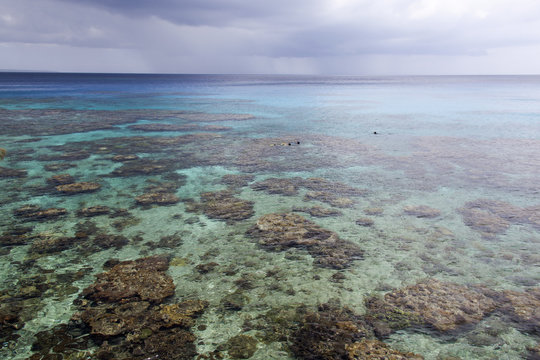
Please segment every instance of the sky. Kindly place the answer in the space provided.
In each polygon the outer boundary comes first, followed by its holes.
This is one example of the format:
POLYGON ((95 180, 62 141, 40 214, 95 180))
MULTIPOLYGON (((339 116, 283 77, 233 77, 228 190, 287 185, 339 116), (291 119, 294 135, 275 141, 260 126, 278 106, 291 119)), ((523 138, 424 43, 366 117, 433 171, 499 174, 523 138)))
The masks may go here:
POLYGON ((76 72, 179 73, 232 73, 381 75, 526 74, 540 74, 540 1, 535 0, 128 0, 0 0, 0 69, 76 72))

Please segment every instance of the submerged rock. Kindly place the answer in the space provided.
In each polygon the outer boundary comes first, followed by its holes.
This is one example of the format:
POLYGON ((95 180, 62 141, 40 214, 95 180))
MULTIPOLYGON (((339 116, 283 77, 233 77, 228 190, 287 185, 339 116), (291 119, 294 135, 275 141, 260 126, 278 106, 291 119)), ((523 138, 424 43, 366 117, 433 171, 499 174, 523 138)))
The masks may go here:
POLYGON ((148 193, 135 197, 137 204, 142 205, 170 205, 178 203, 180 200, 176 195, 172 193, 157 192, 155 193, 148 193))
POLYGON ((63 185, 59 185, 55 187, 57 191, 67 195, 77 194, 84 193, 93 192, 98 190, 102 187, 100 184, 92 182, 81 182, 77 183, 72 183, 63 185))
POLYGON ((323 228, 301 216, 293 213, 275 213, 265 215, 258 219, 255 226, 248 230, 248 234, 256 239, 261 246, 274 250, 285 250, 292 247, 300 248, 304 248, 315 258, 315 262, 321 266, 340 269, 350 266, 353 261, 361 258, 364 252, 356 245, 350 242, 340 239, 337 234, 329 230, 323 228))

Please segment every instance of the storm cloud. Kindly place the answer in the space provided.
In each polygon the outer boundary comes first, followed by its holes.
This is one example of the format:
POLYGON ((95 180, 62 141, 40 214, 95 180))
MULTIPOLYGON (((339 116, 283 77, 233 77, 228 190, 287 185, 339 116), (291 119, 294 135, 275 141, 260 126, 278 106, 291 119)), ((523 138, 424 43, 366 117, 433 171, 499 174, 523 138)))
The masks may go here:
POLYGON ((281 0, 269 1, 251 0, 130 0, 1 0, 0 5, 0 68, 64 71, 207 73, 259 73, 434 74, 540 73, 540 64, 537 60, 540 54, 540 3, 532 0, 377 0, 281 0))

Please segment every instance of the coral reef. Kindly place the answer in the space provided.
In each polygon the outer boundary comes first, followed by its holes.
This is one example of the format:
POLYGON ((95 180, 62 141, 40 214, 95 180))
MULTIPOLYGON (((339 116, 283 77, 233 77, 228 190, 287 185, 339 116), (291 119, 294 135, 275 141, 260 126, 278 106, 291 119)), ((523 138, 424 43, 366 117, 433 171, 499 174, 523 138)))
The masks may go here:
POLYGON ((156 160, 149 160, 151 159, 140 159, 132 160, 113 170, 109 175, 116 177, 127 177, 145 175, 159 174, 164 172, 169 171, 167 162, 156 160))
POLYGON ((55 219, 59 217, 67 214, 67 210, 63 208, 53 208, 43 209, 37 205, 32 204, 28 204, 20 207, 14 210, 14 214, 15 216, 27 221, 35 221, 48 220, 55 219))
POLYGON ((76 164, 61 162, 63 163, 51 163, 44 165, 44 170, 54 172, 59 171, 63 171, 68 169, 73 168, 77 166, 76 164))
POLYGON ((53 186, 71 184, 75 182, 75 179, 69 174, 57 174, 47 179, 47 183, 53 186))
POLYGON ((165 272, 168 267, 168 261, 166 258, 154 256, 131 261, 127 261, 121 262, 108 271, 97 276, 96 282, 83 291, 83 295, 87 298, 96 301, 110 302, 121 301, 133 301, 136 299, 153 302, 160 302, 164 299, 174 294, 174 285, 172 280, 165 272))
POLYGON ((23 178, 27 176, 27 171, 22 169, 15 169, 3 167, 0 167, 0 179, 5 178, 23 178))
POLYGON ((420 218, 434 218, 440 216, 441 213, 440 210, 424 205, 413 206, 411 205, 409 206, 405 206, 403 210, 406 215, 409 215, 414 216, 420 218))
POLYGON ((370 329, 363 322, 361 318, 349 309, 336 307, 335 305, 324 304, 319 306, 318 312, 310 312, 306 314, 302 321, 302 325, 292 336, 293 340, 291 345, 291 349, 296 356, 302 359, 348 359, 348 354, 346 346, 371 336, 370 329))
MULTIPOLYGON (((448 282, 444 282, 434 279, 428 279, 410 286, 387 293, 384 297, 384 303, 392 308, 394 312, 403 312, 407 319, 411 314, 420 318, 422 322, 442 332, 455 329, 461 325, 478 322, 497 308, 496 302, 485 294, 479 289, 448 282)), ((384 314, 381 318, 380 312, 381 306, 376 306, 378 312, 375 316, 384 321, 384 314)))
POLYGON ((268 179, 254 183, 251 186, 252 189, 258 191, 264 191, 270 194, 278 194, 288 196, 292 196, 297 195, 299 186, 301 185, 303 179, 299 178, 268 178, 268 179))
POLYGON ((174 293, 174 285, 171 278, 165 272, 169 266, 166 258, 154 256, 131 261, 115 262, 109 271, 98 275, 96 282, 83 291, 82 297, 75 301, 80 311, 74 314, 68 324, 60 325, 48 331, 39 333, 32 349, 35 353, 30 359, 82 358, 111 359, 132 359, 136 360, 151 359, 192 359, 196 354, 195 343, 196 337, 189 330, 194 324, 194 318, 204 311, 209 303, 198 300, 189 300, 174 304, 160 304, 163 300, 174 293), (89 353, 90 344, 100 346, 94 353, 89 353))
POLYGON ((525 292, 521 292, 506 290, 502 292, 502 296, 498 297, 500 301, 500 311, 507 316, 515 323, 517 327, 525 331, 540 335, 540 288, 536 287, 537 288, 532 288, 525 292))
POLYGON ((112 161, 119 162, 126 162, 140 159, 141 158, 137 155, 133 154, 128 154, 122 155, 116 155, 111 158, 112 161))
POLYGON ((364 217, 357 219, 355 223, 358 225, 366 227, 369 227, 374 225, 374 223, 373 219, 365 217, 364 217))
POLYGON ((180 132, 191 131, 223 131, 230 130, 230 127, 214 125, 202 126, 195 124, 177 124, 155 123, 149 124, 140 124, 132 125, 128 126, 129 129, 139 131, 155 132, 168 131, 176 131, 180 132))
POLYGON ((465 224, 475 230, 480 232, 483 237, 488 238, 492 238, 499 234, 503 233, 513 224, 530 224, 537 228, 540 228, 540 207, 536 206, 521 208, 505 202, 485 199, 478 199, 474 201, 468 202, 461 208, 457 210, 461 214, 465 224))
POLYGON ((304 200, 308 201, 311 200, 315 200, 323 202, 335 207, 344 208, 348 208, 354 206, 354 200, 348 197, 344 197, 338 196, 336 194, 324 191, 310 191, 306 193, 304 200))
POLYGON ((171 205, 179 202, 181 200, 177 196, 172 193, 160 192, 153 193, 147 193, 136 197, 135 200, 137 204, 142 205, 171 205))
POLYGON ((41 233, 34 237, 34 240, 30 248, 30 252, 41 254, 47 254, 59 252, 63 251, 72 247, 75 245, 74 239, 68 237, 56 235, 56 234, 41 233))
POLYGON ((304 248, 315 258, 315 262, 321 266, 339 269, 348 267, 353 261, 362 257, 363 251, 356 245, 350 242, 340 239, 336 233, 325 229, 297 214, 291 213, 275 213, 265 215, 258 219, 254 227, 248 230, 248 234, 256 239, 261 246, 274 250, 285 250, 292 247, 297 248, 304 248))
POLYGON ((340 216, 343 214, 338 210, 333 209, 329 208, 325 208, 320 206, 312 206, 314 207, 304 208, 296 208, 296 207, 291 210, 294 212, 304 212, 309 214, 314 217, 323 217, 340 216))
POLYGON ((233 359, 246 359, 251 358, 257 349, 258 341, 254 338, 248 335, 237 335, 229 339, 225 345, 229 355, 233 359))
POLYGON ((309 178, 302 181, 302 186, 312 191, 318 191, 327 192, 344 196, 363 196, 367 195, 368 191, 366 190, 355 188, 343 183, 337 182, 333 182, 323 178, 309 178))
POLYGON ((81 217, 92 217, 96 216, 110 214, 111 210, 108 206, 100 205, 95 205, 97 206, 93 206, 80 209, 77 211, 77 215, 81 217))
POLYGON ((101 185, 97 183, 91 182, 81 182, 77 183, 72 183, 61 185, 56 186, 55 189, 60 192, 66 195, 70 195, 83 193, 94 192, 100 189, 101 185))
POLYGON ((378 340, 362 339, 360 342, 356 342, 352 344, 347 344, 345 347, 348 354, 348 359, 351 360, 420 360, 425 359, 421 356, 410 352, 404 353, 391 348, 386 344, 378 340))
POLYGON ((241 199, 235 197, 231 191, 227 190, 223 190, 221 191, 201 193, 201 203, 190 202, 186 203, 188 211, 195 212, 202 211, 208 218, 230 221, 238 221, 247 219, 253 216, 254 212, 253 207, 253 202, 241 199))
POLYGON ((256 178, 252 175, 242 174, 226 174, 228 175, 224 175, 221 179, 221 183, 227 185, 232 188, 238 188, 246 186, 256 178))

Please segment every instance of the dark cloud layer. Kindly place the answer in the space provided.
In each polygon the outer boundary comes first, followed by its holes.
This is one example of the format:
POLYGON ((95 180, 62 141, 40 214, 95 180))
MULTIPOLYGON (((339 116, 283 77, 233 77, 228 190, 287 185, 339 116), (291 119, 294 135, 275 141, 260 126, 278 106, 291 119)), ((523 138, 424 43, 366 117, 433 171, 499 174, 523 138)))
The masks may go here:
POLYGON ((535 60, 540 54, 540 3, 532 0, 369 0, 279 0, 271 1, 251 0, 130 0, 1 0, 0 5, 0 52, 8 55, 0 57, 0 68, 24 68, 76 71, 223 72, 390 73, 520 73, 540 72, 540 67, 535 60))

